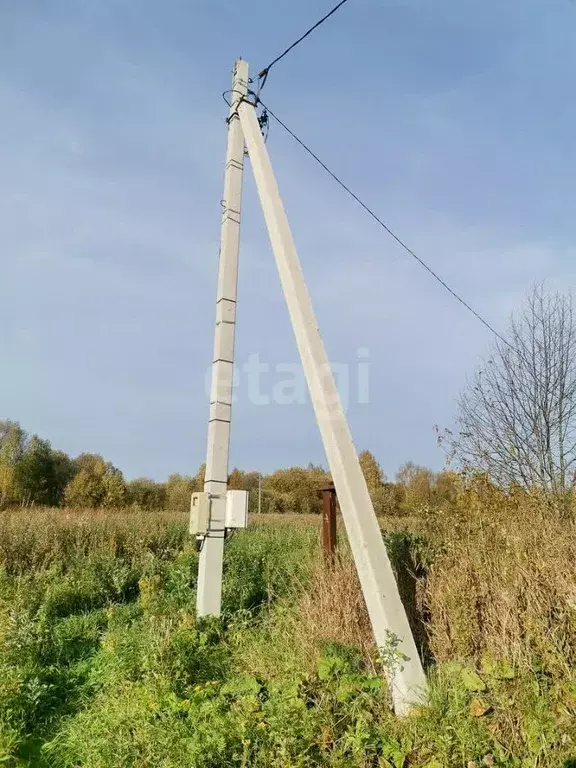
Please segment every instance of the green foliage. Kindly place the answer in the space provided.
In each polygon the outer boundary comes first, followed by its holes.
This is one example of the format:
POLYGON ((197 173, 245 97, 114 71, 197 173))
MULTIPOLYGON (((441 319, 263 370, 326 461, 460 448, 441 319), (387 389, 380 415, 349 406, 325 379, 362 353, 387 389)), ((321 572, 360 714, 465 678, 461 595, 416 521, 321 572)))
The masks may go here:
POLYGON ((18 423, 10 421, 0 421, 0 508, 11 502, 17 501, 16 480, 16 466, 24 454, 27 436, 18 423))
POLYGON ((108 464, 102 478, 104 493, 102 502, 102 506, 106 508, 119 508, 125 506, 127 499, 127 489, 121 471, 108 464))
POLYGON ((72 507, 87 508, 96 508, 102 505, 104 495, 104 491, 101 476, 95 474, 88 469, 81 469, 68 484, 65 489, 64 498, 65 504, 72 507))
POLYGON ((302 513, 307 514, 319 512, 321 503, 319 496, 319 489, 330 479, 329 475, 323 468, 310 465, 306 468, 295 467, 279 470, 265 477, 263 481, 263 511, 273 513, 302 513))
POLYGON ((76 468, 74 462, 67 454, 62 451, 54 450, 52 453, 54 472, 53 504, 57 505, 63 503, 65 490, 67 486, 73 478, 76 472, 76 468))
POLYGON ((0 508, 12 503, 22 506, 45 505, 56 505, 64 502, 69 505, 90 508, 103 507, 123 507, 128 501, 127 490, 121 472, 98 455, 85 453, 72 460, 64 452, 52 450, 49 442, 34 435, 30 438, 17 422, 0 421, 0 508))
POLYGON ((14 486, 18 499, 26 503, 35 503, 45 505, 55 504, 58 500, 56 496, 56 466, 50 444, 34 435, 29 442, 24 452, 15 466, 14 477, 14 486))
MULTIPOLYGON (((508 768, 560 768, 574 758, 576 738, 576 678, 569 668, 554 676, 535 660, 530 668, 486 655, 478 668, 464 661, 443 663, 430 673, 430 703, 400 721, 390 713, 384 675, 376 672, 365 649, 329 640, 312 659, 302 657, 300 598, 308 589, 317 538, 317 527, 262 523, 232 537, 225 549, 224 619, 197 622, 193 614, 198 559, 183 519, 145 513, 34 513, 24 516, 15 512, 6 514, 0 540, 0 758, 6 766, 118 768, 252 766, 256 768, 377 766, 383 768, 458 768, 469 765, 508 768), (274 662, 268 673, 248 660, 265 651, 274 662), (296 649, 292 655, 282 652, 287 645, 296 649)), ((394 564, 429 556, 422 539, 399 533, 387 537, 387 546, 394 564)), ((386 669, 400 663, 394 636, 380 653, 386 669)))
MULTIPOLYGON (((17 422, 3 421, 0 425, 0 509, 14 503, 23 506, 43 504, 88 508, 120 508, 128 506, 138 509, 153 511, 165 509, 184 514, 189 512, 191 492, 204 490, 205 468, 203 464, 194 476, 171 474, 166 483, 157 483, 147 478, 138 478, 126 483, 119 470, 99 454, 83 453, 73 459, 63 452, 52 450, 47 442, 34 435, 31 439, 17 422)), ((446 472, 435 474, 426 469, 409 463, 402 468, 395 483, 386 482, 384 474, 375 456, 370 451, 362 451, 359 459, 377 515, 381 517, 421 514, 428 508, 455 506, 460 480, 454 473, 446 472)), ((228 478, 228 488, 249 491, 249 513, 318 514, 322 508, 318 490, 331 479, 329 473, 321 467, 310 464, 306 467, 295 467, 278 470, 268 475, 234 468, 228 478)), ((567 499, 564 504, 570 506, 571 499, 567 499)))
POLYGON ((5 421, 0 421, 0 463, 9 466, 15 466, 24 453, 27 439, 27 434, 17 422, 7 420, 5 421))
POLYGON ((200 467, 196 474, 193 478, 193 491, 203 491, 205 482, 206 469, 206 465, 204 462, 200 467))
POLYGON ((462 483, 461 479, 455 472, 449 471, 434 473, 427 468, 416 465, 412 462, 407 462, 400 469, 396 476, 396 484, 395 488, 397 503, 397 511, 411 514, 418 513, 430 508, 436 508, 451 509, 455 506, 462 483))
POLYGON ((385 516, 394 517, 402 513, 401 505, 404 498, 403 489, 396 484, 388 482, 371 492, 371 496, 374 506, 375 511, 378 516, 385 516))
POLYGON ((421 506, 429 505, 432 501, 433 493, 434 474, 428 469, 409 462, 402 466, 397 475, 397 482, 403 487, 404 495, 403 501, 406 507, 410 509, 416 509, 421 506))
POLYGON ((228 476, 228 488, 232 490, 242 490, 253 491, 258 488, 260 475, 256 472, 246 472, 238 468, 234 468, 228 476))
POLYGON ((141 509, 152 511, 163 509, 166 502, 166 488, 165 484, 155 482, 147 478, 138 478, 127 483, 127 497, 129 503, 141 509))
POLYGON ((106 462, 103 457, 97 454, 83 453, 74 459, 74 464, 76 472, 85 471, 94 474, 104 474, 106 462))
POLYGON ((166 508, 171 510, 184 512, 189 511, 192 492, 196 490, 194 478, 177 474, 173 474, 169 476, 166 485, 166 508))
POLYGON ((254 614, 264 605, 268 604, 289 592, 298 581, 302 582, 306 580, 310 566, 310 548, 317 537, 314 529, 295 537, 290 528, 264 526, 258 528, 258 536, 253 531, 236 533, 228 543, 224 565, 223 612, 229 617, 238 612, 250 612, 254 614), (232 578, 228 578, 228 574, 234 574, 232 578))
POLYGON ((58 504, 62 499, 64 488, 73 476, 71 461, 65 454, 52 450, 49 442, 41 439, 36 435, 29 437, 17 422, 4 421, 0 423, 0 508, 10 503, 28 506, 36 504, 45 505, 58 504))
POLYGON ((380 465, 374 456, 370 451, 364 450, 359 455, 359 462, 370 493, 374 493, 380 489, 384 482, 384 474, 380 465))
POLYGON ((65 488, 64 500, 67 505, 84 508, 118 508, 125 505, 128 497, 127 489, 121 472, 110 463, 106 463, 102 457, 90 454, 82 454, 75 461, 77 473, 65 488))

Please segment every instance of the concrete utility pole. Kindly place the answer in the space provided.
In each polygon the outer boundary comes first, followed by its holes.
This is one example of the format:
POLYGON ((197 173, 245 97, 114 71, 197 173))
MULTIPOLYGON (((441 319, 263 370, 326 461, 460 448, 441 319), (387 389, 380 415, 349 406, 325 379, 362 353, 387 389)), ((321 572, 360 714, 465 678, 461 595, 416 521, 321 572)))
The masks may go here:
POLYGON ((254 106, 243 100, 237 108, 275 258, 306 378, 332 476, 335 484, 340 506, 377 644, 397 660, 391 675, 391 690, 396 713, 402 715, 425 698, 427 688, 426 679, 382 537, 327 356, 323 345, 286 214, 283 207, 254 106))
POLYGON ((210 495, 210 514, 207 534, 203 539, 199 563, 197 602, 197 616, 220 615, 223 554, 224 541, 233 378, 240 223, 244 154, 244 138, 237 111, 241 97, 246 94, 248 83, 248 64, 240 59, 235 65, 232 88, 225 173, 216 312, 216 323, 210 399, 210 409, 204 491, 210 495))

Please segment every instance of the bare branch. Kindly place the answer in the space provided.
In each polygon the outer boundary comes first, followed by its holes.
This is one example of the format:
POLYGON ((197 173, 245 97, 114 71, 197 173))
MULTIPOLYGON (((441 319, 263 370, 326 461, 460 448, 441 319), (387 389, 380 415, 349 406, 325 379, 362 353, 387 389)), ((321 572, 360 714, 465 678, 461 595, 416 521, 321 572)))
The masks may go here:
POLYGON ((485 472, 501 485, 519 484, 525 487, 537 485, 554 492, 564 490, 572 484, 572 475, 576 462, 576 328, 572 295, 548 294, 542 285, 536 285, 530 292, 519 315, 511 318, 507 339, 509 346, 497 340, 490 358, 482 364, 460 398, 457 419, 460 433, 451 437, 450 444, 455 456, 462 466, 485 472))

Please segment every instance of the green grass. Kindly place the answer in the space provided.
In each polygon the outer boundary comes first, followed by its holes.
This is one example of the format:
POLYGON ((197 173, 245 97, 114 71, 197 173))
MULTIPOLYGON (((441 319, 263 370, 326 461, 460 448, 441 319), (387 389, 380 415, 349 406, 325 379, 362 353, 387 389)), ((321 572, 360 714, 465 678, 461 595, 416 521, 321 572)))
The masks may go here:
MULTIPOLYGON (((223 766, 287 767, 306 766, 366 766, 435 768, 481 766, 568 768, 576 756, 576 679, 568 670, 554 675, 535 658, 529 667, 486 658, 480 663, 448 661, 430 670, 430 704, 401 721, 390 713, 384 676, 376 670, 370 652, 322 633, 310 618, 309 599, 317 585, 318 530, 311 524, 262 523, 232 537, 226 546, 222 620, 197 622, 194 616, 197 556, 183 521, 169 516, 85 515, 19 512, 8 516, 0 540, 0 766, 116 768, 219 768, 223 766)), ((389 538, 389 550, 396 561, 425 556, 422 539, 396 534, 389 538)))

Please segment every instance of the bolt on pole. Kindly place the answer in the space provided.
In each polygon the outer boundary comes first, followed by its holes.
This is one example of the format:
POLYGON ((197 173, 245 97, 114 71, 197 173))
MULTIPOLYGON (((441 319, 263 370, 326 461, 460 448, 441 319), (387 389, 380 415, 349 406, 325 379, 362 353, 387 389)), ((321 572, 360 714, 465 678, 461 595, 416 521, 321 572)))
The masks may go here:
POLYGON ((221 610, 221 595, 226 501, 232 396, 236 317, 238 265, 244 153, 244 138, 237 111, 238 105, 248 86, 248 64, 240 59, 235 63, 228 122, 228 139, 225 171, 216 310, 216 322, 210 398, 210 406, 204 491, 211 496, 209 527, 202 544, 199 561, 197 604, 197 616, 219 615, 221 610))
POLYGON ((272 167, 253 104, 241 101, 238 112, 282 286, 311 398, 337 494, 377 645, 385 650, 394 663, 389 671, 390 686, 396 714, 403 715, 426 698, 427 682, 374 511, 336 385, 323 344, 287 217, 280 196, 272 167))

